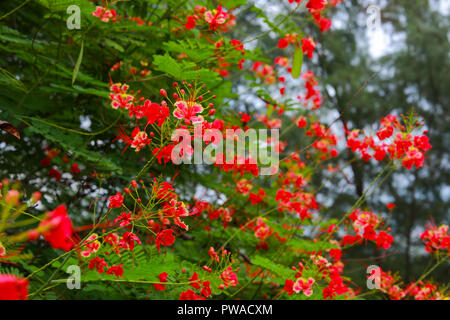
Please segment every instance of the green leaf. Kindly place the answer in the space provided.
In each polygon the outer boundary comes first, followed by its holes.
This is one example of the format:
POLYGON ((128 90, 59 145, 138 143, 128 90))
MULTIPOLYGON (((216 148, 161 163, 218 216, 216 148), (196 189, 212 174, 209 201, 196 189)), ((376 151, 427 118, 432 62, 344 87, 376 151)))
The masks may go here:
POLYGON ((280 264, 278 264, 264 257, 257 255, 253 257, 252 256, 251 260, 253 264, 275 273, 284 279, 285 279, 289 278, 293 276, 294 272, 293 270, 287 267, 280 264))
POLYGON ((215 81, 219 81, 220 79, 217 73, 208 69, 203 68, 199 67, 196 63, 192 62, 179 62, 174 59, 167 53, 163 56, 159 55, 154 55, 154 64, 156 65, 156 69, 164 72, 178 80, 200 80, 204 83, 210 83, 215 81))
POLYGON ((173 59, 170 55, 166 53, 164 56, 159 55, 155 55, 154 58, 154 63, 157 67, 156 69, 167 73, 175 78, 176 78, 180 77, 181 73, 181 68, 180 64, 178 64, 176 60, 173 59))
POLYGON ((73 86, 75 81, 78 74, 79 69, 82 61, 83 55, 84 45, 84 41, 82 41, 81 46, 80 52, 74 69, 73 71, 72 80, 72 86, 73 86))
POLYGON ((126 50, 120 44, 110 39, 106 39, 108 38, 104 39, 105 44, 110 47, 115 49, 120 52, 124 52, 126 50))
POLYGON ((292 247, 297 250, 303 250, 307 252, 317 251, 334 248, 337 248, 338 246, 326 241, 318 241, 314 242, 311 240, 300 239, 292 238, 287 243, 287 245, 292 247))
POLYGON ((98 170, 122 172, 122 169, 110 159, 104 155, 94 151, 89 150, 85 147, 85 143, 80 135, 71 132, 66 129, 66 131, 56 126, 45 123, 45 121, 38 118, 31 118, 33 125, 25 130, 29 133, 39 134, 45 137, 48 141, 52 141, 60 146, 65 150, 71 152, 74 158, 78 158, 85 163, 95 166, 98 170))
POLYGON ((294 51, 293 61, 292 66, 292 74, 293 78, 298 78, 301 72, 302 65, 303 61, 303 52, 301 48, 300 47, 296 47, 294 51))

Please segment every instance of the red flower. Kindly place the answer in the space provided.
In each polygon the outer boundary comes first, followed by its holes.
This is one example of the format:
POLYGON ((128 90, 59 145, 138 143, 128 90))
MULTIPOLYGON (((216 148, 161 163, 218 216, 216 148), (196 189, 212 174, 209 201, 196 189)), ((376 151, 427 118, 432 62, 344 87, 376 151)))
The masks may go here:
POLYGON ((313 53, 313 51, 315 47, 315 42, 311 39, 313 38, 303 38, 302 41, 302 50, 304 54, 306 54, 311 60, 313 53))
POLYGON ((71 167, 70 173, 71 172, 73 174, 79 174, 80 172, 80 171, 79 167, 77 163, 73 163, 71 167))
POLYGON ((203 284, 203 288, 202 286, 201 292, 205 297, 209 297, 210 296, 212 292, 210 286, 210 281, 204 281, 203 284))
POLYGON ((381 161, 385 158, 386 152, 386 150, 382 148, 375 148, 374 151, 375 149, 374 157, 377 161, 381 161))
POLYGON ((251 118, 248 114, 244 113, 243 115, 242 113, 241 122, 246 123, 250 121, 251 119, 251 118))
POLYGON ((430 143, 429 142, 429 138, 426 136, 424 135, 420 135, 422 136, 415 136, 414 139, 414 144, 415 146, 423 151, 427 151, 432 147, 430 143))
POLYGON ((41 222, 39 225, 39 228, 44 230, 42 233, 46 241, 49 242, 52 247, 56 249, 61 249, 66 251, 70 250, 73 246, 73 242, 72 237, 73 230, 72 223, 70 219, 67 214, 67 211, 65 205, 60 205, 53 211, 47 213, 45 218, 41 222))
POLYGON ((320 28, 320 31, 323 32, 331 28, 332 23, 330 19, 323 18, 319 20, 317 22, 320 28))
POLYGON ((156 103, 152 103, 151 101, 147 100, 144 103, 144 115, 147 119, 147 124, 152 124, 156 122, 157 123, 159 127, 161 127, 165 120, 170 114, 169 108, 165 105, 160 105, 156 103))
POLYGON ((41 160, 40 159, 40 164, 45 167, 48 167, 50 165, 51 161, 51 159, 49 158, 45 158, 41 160))
POLYGON ((196 20, 194 16, 188 16, 187 19, 187 21, 185 25, 185 28, 189 30, 194 28, 196 24, 196 20))
POLYGON ((122 276, 124 272, 122 267, 123 265, 124 264, 119 264, 121 265, 112 266, 108 269, 106 273, 109 274, 113 274, 117 276, 115 277, 119 277, 122 276))
POLYGON ((174 145, 167 145, 167 146, 160 148, 155 148, 153 151, 153 155, 156 155, 156 157, 159 163, 162 164, 162 161, 160 160, 164 159, 164 163, 166 163, 170 161, 171 160, 171 156, 174 145))
POLYGON ((261 202, 265 196, 265 192, 264 189, 260 188, 257 194, 255 193, 250 193, 249 195, 249 199, 252 205, 253 205, 257 204, 261 202))
MULTIPOLYGON (((238 67, 240 71, 243 67, 243 65, 245 61, 245 59, 240 59, 242 60, 239 60, 238 67)), ((210 112, 210 116, 211 114, 212 116, 211 111, 215 109, 211 109, 210 112)))
POLYGON ((373 226, 371 225, 367 225, 364 229, 363 238, 367 240, 375 240, 377 237, 377 235, 375 231, 373 226))
POLYGON ((293 280, 287 279, 285 282, 284 291, 285 291, 290 295, 292 295, 294 292, 293 288, 294 284, 294 281, 293 280))
POLYGON ((244 46, 242 42, 236 39, 232 39, 231 41, 230 39, 230 42, 237 51, 243 51, 241 52, 245 53, 244 46))
POLYGON ((319 11, 324 9, 325 8, 326 0, 308 0, 310 1, 306 4, 306 8, 310 9, 308 10, 311 11, 319 11))
POLYGON ((212 11, 207 11, 204 16, 205 20, 205 21, 209 23, 209 30, 215 30, 217 29, 219 25, 221 25, 225 23, 228 17, 228 13, 224 11, 221 5, 218 5, 217 9, 212 11))
POLYGON ((107 267, 108 267, 106 261, 102 258, 96 257, 92 259, 91 259, 88 266, 89 269, 92 270, 95 268, 97 271, 100 274, 104 272, 104 268, 107 267))
POLYGON ((117 217, 114 221, 114 223, 120 222, 119 226, 124 227, 130 224, 131 217, 131 213, 122 212, 120 216, 117 217))
POLYGON ((195 271, 190 279, 189 277, 189 281, 191 282, 190 285, 191 286, 194 288, 199 289, 201 288, 201 284, 199 280, 198 274, 195 271))
POLYGON ((278 43, 278 48, 283 49, 281 48, 286 48, 289 44, 290 43, 286 40, 288 39, 282 38, 281 38, 278 43))
MULTIPOLYGON (((159 281, 162 282, 167 282, 167 278, 168 274, 165 272, 164 272, 159 275, 159 281)), ((165 289, 165 285, 159 284, 153 284, 156 290, 164 291, 165 289)))
POLYGON ((306 126, 307 125, 307 121, 306 121, 305 117, 300 117, 297 121, 297 126, 300 128, 302 128, 306 126))
POLYGON ((109 197, 109 203, 108 208, 118 208, 122 206, 123 202, 123 197, 120 192, 116 192, 118 193, 114 196, 109 197))
POLYGON ((125 232, 122 238, 119 242, 119 246, 122 248, 128 249, 131 251, 133 251, 135 244, 135 242, 139 244, 143 243, 140 240, 134 233, 130 232, 125 232))
POLYGON ((382 247, 384 249, 388 249, 391 245, 392 242, 394 242, 394 238, 389 234, 384 231, 380 231, 378 235, 376 241, 376 243, 378 247, 382 247))
POLYGON ((334 248, 332 249, 330 249, 329 254, 334 260, 336 262, 340 261, 342 256, 342 251, 340 249, 334 248))
POLYGON ((395 208, 395 204, 393 203, 390 203, 386 204, 386 207, 390 210, 394 209, 395 208))
POLYGON ((171 229, 167 229, 158 233, 155 242, 155 244, 159 252, 161 252, 160 249, 160 245, 166 246, 170 246, 175 242, 175 238, 173 234, 173 230, 171 229))
POLYGON ((234 288, 237 284, 237 276, 235 272, 234 273, 231 267, 228 267, 225 271, 220 274, 222 275, 220 275, 225 287, 233 286, 234 288))
MULTIPOLYGON (((121 140, 127 144, 127 145, 124 149, 124 151, 129 147, 131 146, 131 148, 135 149, 135 152, 138 152, 147 145, 151 145, 152 142, 145 131, 146 130, 142 131, 137 126, 132 132, 131 137, 127 135, 127 134, 121 125, 119 125, 119 129, 116 140, 121 140)), ((158 115, 154 114, 155 118, 158 115)), ((147 121, 150 123, 150 120, 147 121)))
POLYGON ((383 140, 392 136, 394 129, 392 126, 386 126, 388 127, 384 127, 379 130, 376 135, 377 135, 380 140, 383 140))
POLYGON ((448 251, 450 254, 450 236, 448 235, 448 231, 449 227, 446 225, 442 225, 439 227, 431 225, 427 227, 427 229, 421 234, 420 239, 425 242, 427 252, 434 252, 441 249, 448 251))
POLYGON ((204 300, 206 299, 199 295, 196 295, 194 291, 192 289, 188 289, 187 291, 181 293, 179 299, 180 300, 204 300))
POLYGON ((348 235, 344 236, 340 243, 344 246, 347 244, 349 244, 351 245, 357 242, 359 242, 363 239, 359 236, 355 236, 348 235))
POLYGON ((20 278, 14 275, 8 274, 0 274, 0 300, 26 300, 28 293, 28 283, 29 283, 27 279, 20 278))
POLYGON ((53 168, 50 168, 49 171, 49 176, 55 178, 56 181, 60 181, 61 177, 61 173, 57 170, 53 168))

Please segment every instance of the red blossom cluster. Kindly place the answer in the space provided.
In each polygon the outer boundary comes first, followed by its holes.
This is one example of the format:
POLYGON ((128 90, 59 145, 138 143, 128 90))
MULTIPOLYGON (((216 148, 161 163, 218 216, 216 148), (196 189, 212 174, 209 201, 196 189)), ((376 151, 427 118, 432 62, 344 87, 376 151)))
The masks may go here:
POLYGON ((206 23, 209 27, 209 31, 216 31, 223 32, 227 31, 229 27, 234 25, 236 17, 229 12, 230 11, 225 11, 221 5, 218 5, 217 9, 209 10, 205 7, 200 6, 196 6, 193 14, 186 17, 187 20, 185 24, 185 28, 189 30, 199 25, 206 23))
MULTIPOLYGON (((301 77, 305 82, 306 95, 303 97, 305 107, 310 102, 312 102, 312 110, 315 110, 320 108, 322 103, 322 100, 320 94, 320 90, 314 87, 318 85, 318 83, 313 72, 312 71, 308 71, 304 73, 303 73, 301 77)), ((302 98, 300 95, 297 97, 300 101, 302 98)))
POLYGON ((394 241, 394 238, 389 234, 386 231, 382 230, 377 233, 377 229, 383 224, 382 220, 374 213, 369 211, 361 211, 360 209, 356 209, 349 215, 349 219, 354 222, 352 223, 353 229, 356 235, 355 236, 349 235, 344 236, 340 243, 344 246, 350 244, 361 243, 363 240, 375 242, 377 246, 384 249, 388 249, 394 241))
POLYGON ((237 175, 239 173, 242 177, 245 173, 249 173, 255 176, 258 176, 259 172, 258 166, 255 160, 250 156, 245 158, 235 155, 231 160, 227 162, 227 156, 221 153, 216 153, 216 161, 214 165, 226 172, 232 172, 237 175))
MULTIPOLYGON (((306 7, 311 14, 314 20, 315 24, 319 26, 321 32, 328 30, 331 26, 331 20, 323 17, 322 12, 326 9, 327 5, 336 6, 340 2, 345 0, 307 0, 306 7)), ((289 4, 295 2, 299 4, 304 0, 289 0, 289 4)))
MULTIPOLYGON (((55 148, 51 148, 47 146, 45 149, 46 150, 45 157, 41 161, 40 159, 40 164, 44 167, 49 167, 52 162, 58 162, 57 160, 60 155, 61 151, 55 148)), ((61 172, 57 168, 51 167, 48 172, 49 177, 54 178, 58 182, 61 180, 62 176, 61 172)), ((77 175, 81 173, 81 169, 77 163, 72 163, 68 171, 73 175, 77 175)), ((66 155, 60 157, 61 163, 69 163, 70 161, 69 157, 66 155)))
POLYGON ((319 207, 317 203, 314 195, 310 193, 299 191, 295 192, 291 192, 283 188, 278 190, 276 194, 275 199, 278 203, 278 211, 285 211, 293 212, 297 213, 302 220, 309 218, 311 218, 311 211, 315 210, 319 207))
POLYGON ((307 261, 307 266, 305 266, 305 261, 299 263, 299 267, 291 267, 296 272, 295 277, 296 280, 286 279, 283 291, 287 292, 290 296, 295 293, 299 294, 301 293, 307 296, 311 296, 314 292, 313 286, 316 282, 316 280, 326 281, 327 285, 322 290, 322 295, 324 299, 333 298, 337 295, 341 295, 346 294, 350 296, 354 294, 353 290, 347 287, 344 283, 344 279, 341 275, 343 268, 342 262, 338 261, 331 263, 324 257, 319 255, 311 255, 307 261), (306 272, 310 272, 311 268, 315 270, 316 274, 315 278, 309 276, 307 280, 302 276, 306 272))
POLYGON ((92 13, 93 16, 98 18, 102 21, 104 22, 108 22, 111 20, 112 22, 116 22, 117 20, 117 14, 115 10, 114 9, 110 9, 99 6, 97 6, 95 11, 93 12, 92 13))
POLYGON ((377 133, 378 143, 372 136, 364 136, 363 140, 359 140, 360 130, 355 129, 350 132, 347 129, 347 147, 354 152, 358 151, 364 160, 368 161, 373 158, 378 161, 383 161, 388 153, 391 160, 400 160, 402 164, 406 169, 410 170, 414 164, 418 168, 424 165, 424 155, 431 147, 425 130, 424 134, 414 135, 410 132, 420 124, 416 121, 412 121, 406 126, 402 125, 395 115, 389 115, 381 119, 381 127, 377 133))
MULTIPOLYGON (((201 106, 208 101, 217 97, 208 90, 204 90, 206 85, 199 86, 182 81, 183 88, 175 81, 172 86, 176 89, 171 98, 165 89, 160 89, 160 95, 164 98, 159 104, 151 101, 142 96, 139 97, 140 91, 130 92, 128 85, 118 83, 112 84, 110 90, 111 106, 115 109, 124 109, 129 111, 129 118, 136 118, 138 125, 135 127, 130 136, 126 133, 124 128, 121 126, 116 140, 121 140, 126 143, 125 150, 130 146, 137 152, 141 151, 144 147, 148 146, 152 148, 152 152, 159 163, 168 163, 172 158, 172 152, 178 141, 172 142, 170 138, 166 141, 161 141, 154 147, 152 142, 155 135, 160 137, 164 135, 165 130, 171 130, 179 129, 192 130, 192 126, 202 124, 202 133, 209 129, 224 129, 223 121, 216 119, 211 122, 206 121, 204 117, 214 115, 213 103, 208 103, 205 107, 201 106), (139 128, 139 121, 145 117, 147 121, 143 130, 139 128), (208 111, 207 115, 202 115, 203 111, 208 111), (171 124, 164 126, 168 122, 171 124)), ((181 157, 193 155, 193 148, 188 155, 180 154, 181 157)))
POLYGON ((445 294, 434 284, 429 281, 419 281, 413 282, 405 286, 400 280, 400 276, 398 274, 394 274, 390 271, 385 272, 384 270, 380 270, 380 291, 384 292, 391 300, 401 300, 405 299, 422 300, 440 300, 445 299, 445 294))
POLYGON ((315 48, 316 44, 312 38, 313 37, 304 38, 300 38, 298 34, 294 33, 290 34, 286 34, 283 38, 279 39, 278 46, 278 48, 282 49, 288 47, 289 44, 291 44, 295 46, 295 47, 299 47, 301 41, 301 47, 303 54, 307 55, 311 60, 313 56, 313 52, 315 48))
POLYGON ((438 227, 431 225, 420 235, 420 238, 425 244, 427 252, 436 252, 441 250, 445 252, 445 250, 450 258, 450 236, 448 233, 449 227, 446 225, 442 225, 438 227))

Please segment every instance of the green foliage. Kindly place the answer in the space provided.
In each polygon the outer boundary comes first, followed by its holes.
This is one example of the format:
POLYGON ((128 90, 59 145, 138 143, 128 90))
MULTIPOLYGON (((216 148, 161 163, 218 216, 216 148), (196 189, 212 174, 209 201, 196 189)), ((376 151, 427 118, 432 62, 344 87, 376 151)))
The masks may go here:
POLYGON ((27 129, 29 133, 42 135, 46 140, 54 143, 70 153, 74 160, 80 161, 87 164, 93 165, 100 170, 122 172, 121 168, 111 160, 97 152, 94 152, 87 149, 83 140, 80 135, 75 134, 54 125, 49 125, 49 123, 37 118, 35 119, 31 119, 33 125, 27 129))
POLYGON ((295 275, 294 271, 267 258, 257 255, 251 258, 252 263, 256 265, 272 272, 276 274, 284 279, 291 278, 295 275))

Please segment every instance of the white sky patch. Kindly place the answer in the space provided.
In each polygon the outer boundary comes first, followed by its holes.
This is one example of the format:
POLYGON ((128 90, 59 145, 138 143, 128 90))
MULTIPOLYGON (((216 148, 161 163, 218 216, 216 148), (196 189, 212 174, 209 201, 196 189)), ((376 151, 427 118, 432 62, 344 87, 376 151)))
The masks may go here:
POLYGON ((367 35, 369 43, 369 51, 373 58, 379 58, 381 57, 387 52, 390 45, 391 40, 389 36, 385 33, 381 27, 375 29, 367 31, 367 35))
POLYGON ((92 124, 91 121, 88 116, 86 116, 80 115, 79 120, 80 118, 80 127, 81 129, 90 130, 91 124, 92 124))

